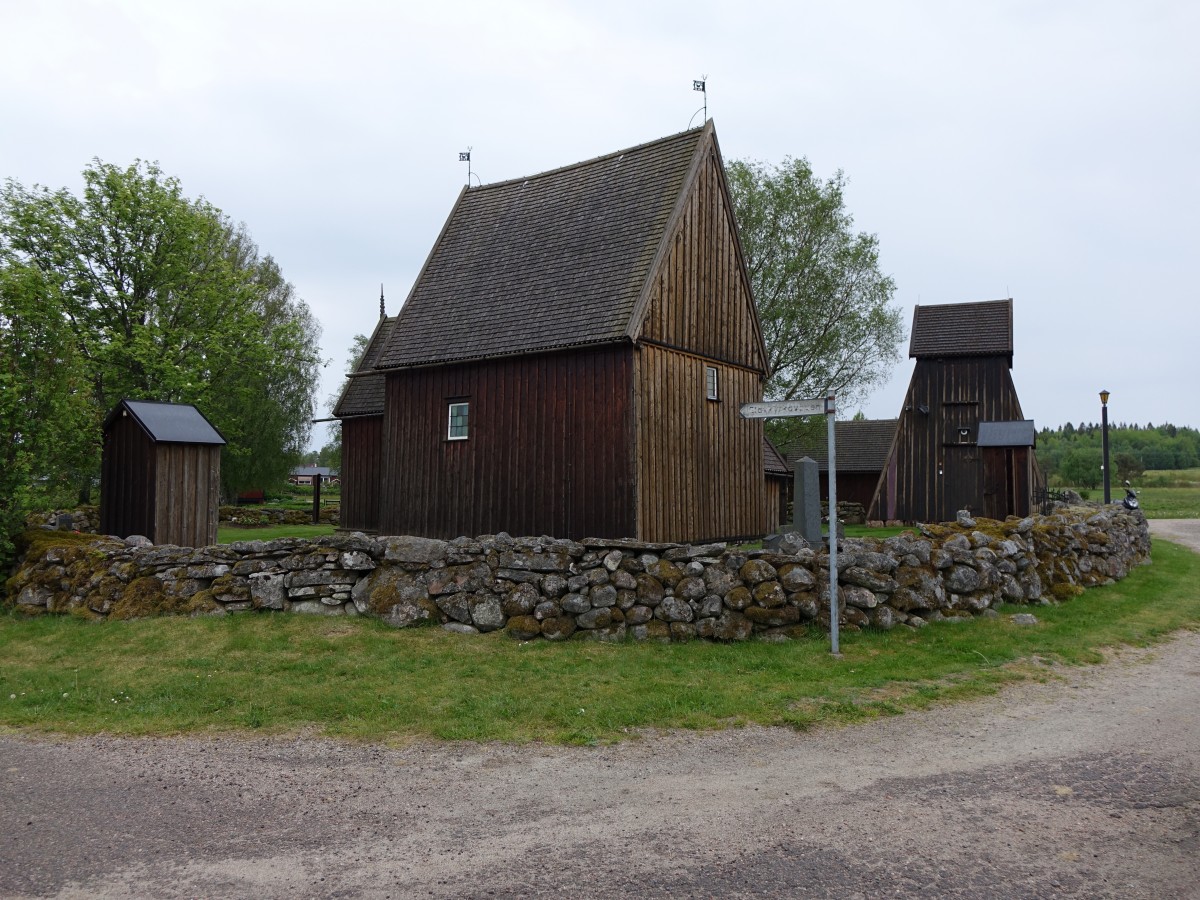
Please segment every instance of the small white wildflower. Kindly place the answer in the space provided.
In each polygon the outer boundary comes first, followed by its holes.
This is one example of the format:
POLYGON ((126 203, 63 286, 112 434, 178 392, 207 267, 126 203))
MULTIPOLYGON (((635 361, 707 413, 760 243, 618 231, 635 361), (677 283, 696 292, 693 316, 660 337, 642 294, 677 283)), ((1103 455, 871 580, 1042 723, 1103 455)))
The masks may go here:
POLYGON ((69 697, 69 693, 65 692, 62 694, 63 698, 65 698, 69 697))
POLYGON ((10 694, 10 699, 16 699, 16 695, 17 696, 14 692, 13 694, 10 694))

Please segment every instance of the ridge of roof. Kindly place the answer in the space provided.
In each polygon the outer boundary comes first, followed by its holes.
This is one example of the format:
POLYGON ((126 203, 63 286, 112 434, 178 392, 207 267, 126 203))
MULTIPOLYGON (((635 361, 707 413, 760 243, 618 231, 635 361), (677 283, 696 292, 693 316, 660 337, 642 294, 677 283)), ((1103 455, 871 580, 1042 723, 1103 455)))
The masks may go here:
POLYGON ((688 129, 618 150, 550 169, 525 175, 465 188, 465 192, 474 193, 513 185, 519 182, 523 184, 531 180, 560 175, 575 169, 593 165, 630 153, 643 151, 659 144, 664 144, 694 133, 702 133, 708 125, 708 121, 704 125, 688 129))
POLYGON ((375 363, 376 369, 404 368, 548 351, 573 346, 628 341, 627 327, 663 241, 663 235, 712 123, 704 126, 530 176, 462 190, 397 317, 398 321, 375 363))
POLYGON ((1010 363, 1013 352, 1013 302, 1011 298, 998 300, 966 302, 915 306, 914 310, 909 352, 909 358, 926 358, 1000 355, 1009 357, 1010 363))

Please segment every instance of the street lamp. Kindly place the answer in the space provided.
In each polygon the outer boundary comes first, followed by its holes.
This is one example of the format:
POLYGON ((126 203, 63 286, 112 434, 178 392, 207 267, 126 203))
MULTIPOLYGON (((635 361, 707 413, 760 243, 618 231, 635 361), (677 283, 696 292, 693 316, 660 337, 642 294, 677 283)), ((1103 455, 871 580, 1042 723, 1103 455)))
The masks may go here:
POLYGON ((1099 395, 1102 403, 1102 440, 1103 470, 1104 502, 1107 506, 1111 501, 1111 488, 1109 458, 1108 418, 1107 405, 1110 394, 1108 390, 1101 390, 1099 395))

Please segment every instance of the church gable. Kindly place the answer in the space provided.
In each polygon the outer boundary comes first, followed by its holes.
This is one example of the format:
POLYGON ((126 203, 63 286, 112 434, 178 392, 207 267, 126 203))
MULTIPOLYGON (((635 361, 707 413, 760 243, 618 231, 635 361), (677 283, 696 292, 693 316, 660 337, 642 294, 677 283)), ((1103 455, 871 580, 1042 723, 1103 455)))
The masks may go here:
POLYGON ((660 259, 645 288, 642 317, 632 324, 640 330, 632 337, 766 373, 767 360, 738 238, 719 148, 713 134, 704 144, 666 236, 660 259))

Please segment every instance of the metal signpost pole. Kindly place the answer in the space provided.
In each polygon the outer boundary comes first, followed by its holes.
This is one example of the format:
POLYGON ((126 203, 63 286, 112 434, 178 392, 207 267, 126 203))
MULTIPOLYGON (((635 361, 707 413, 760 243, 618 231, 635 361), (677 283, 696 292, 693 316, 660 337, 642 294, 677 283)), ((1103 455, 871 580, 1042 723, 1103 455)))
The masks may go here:
POLYGON ((780 401, 767 401, 743 404, 740 408, 740 414, 744 418, 800 417, 825 414, 828 422, 828 462, 830 523, 829 532, 830 600, 830 614, 831 654, 840 655, 839 646, 837 548, 837 518, 835 440, 835 421, 836 413, 835 396, 831 394, 826 398, 806 400, 780 401))

